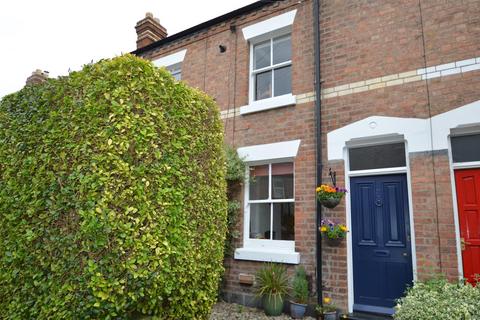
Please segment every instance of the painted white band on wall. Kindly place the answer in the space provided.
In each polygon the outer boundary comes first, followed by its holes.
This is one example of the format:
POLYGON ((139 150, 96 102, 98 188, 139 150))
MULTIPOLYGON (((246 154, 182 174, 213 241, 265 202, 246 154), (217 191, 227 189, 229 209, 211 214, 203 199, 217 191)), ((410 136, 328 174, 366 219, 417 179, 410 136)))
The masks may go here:
POLYGON ((451 129, 463 127, 463 126, 480 124, 480 100, 472 103, 435 116, 430 119, 423 119, 392 117, 375 116, 369 117, 332 131, 327 134, 328 160, 332 160, 343 159, 343 151, 349 141, 360 139, 388 139, 389 136, 396 135, 403 135, 408 144, 409 153, 436 150, 443 150, 448 148, 448 138, 451 129))

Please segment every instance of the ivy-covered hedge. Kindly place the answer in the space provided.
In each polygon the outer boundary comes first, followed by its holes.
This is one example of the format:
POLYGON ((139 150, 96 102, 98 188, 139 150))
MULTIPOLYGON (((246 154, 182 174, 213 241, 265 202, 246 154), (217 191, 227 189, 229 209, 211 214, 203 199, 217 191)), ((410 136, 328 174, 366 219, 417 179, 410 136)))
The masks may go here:
POLYGON ((0 319, 100 319, 127 318, 139 313, 155 315, 167 319, 201 319, 207 317, 216 297, 218 282, 222 272, 223 249, 226 229, 226 190, 222 127, 218 109, 213 101, 202 93, 174 80, 168 72, 134 56, 127 55, 86 66, 79 72, 39 85, 27 87, 3 99, 0 108, 0 319))

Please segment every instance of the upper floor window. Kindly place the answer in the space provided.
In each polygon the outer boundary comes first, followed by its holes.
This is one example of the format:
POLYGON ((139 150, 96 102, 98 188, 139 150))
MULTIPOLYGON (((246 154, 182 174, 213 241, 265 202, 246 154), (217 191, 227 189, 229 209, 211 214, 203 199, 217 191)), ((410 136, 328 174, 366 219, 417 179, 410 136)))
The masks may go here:
POLYGON ((182 76, 182 66, 185 55, 187 50, 185 49, 175 53, 153 60, 153 63, 158 67, 165 67, 172 75, 177 81, 181 80, 182 76))
POLYGON ((182 73, 181 67, 181 63, 176 63, 178 64, 171 65, 166 67, 166 68, 178 82, 179 80, 180 82, 182 73))
POLYGON ((292 28, 297 10, 287 12, 248 26, 242 29, 244 37, 250 44, 249 90, 248 105, 240 107, 240 114, 244 114, 292 105, 296 104, 296 98, 292 93, 292 28))
POLYGON ((261 100, 291 93, 291 35, 286 35, 267 40, 253 45, 252 54, 253 52, 253 64, 251 72, 251 82, 253 80, 254 100, 261 100))

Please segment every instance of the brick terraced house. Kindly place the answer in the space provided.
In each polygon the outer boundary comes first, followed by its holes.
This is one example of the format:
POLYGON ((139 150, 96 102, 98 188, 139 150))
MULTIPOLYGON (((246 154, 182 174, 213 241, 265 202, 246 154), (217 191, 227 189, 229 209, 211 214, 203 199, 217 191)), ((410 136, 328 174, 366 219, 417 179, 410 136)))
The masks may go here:
POLYGON ((256 178, 247 180, 242 191, 243 209, 238 227, 241 237, 236 244, 234 256, 226 259, 226 280, 222 295, 228 300, 248 305, 256 305, 250 279, 264 262, 286 263, 291 273, 296 265, 303 265, 311 279, 312 291, 318 300, 327 295, 346 312, 392 314, 395 301, 412 281, 443 273, 451 280, 464 277, 470 280, 480 271, 480 0, 404 0, 394 1, 286 0, 282 1, 259 1, 168 37, 165 29, 150 13, 136 25, 138 37, 136 54, 168 69, 176 78, 204 91, 217 101, 224 121, 226 141, 237 149, 249 166, 248 175, 256 178), (329 167, 337 173, 337 184, 350 190, 336 209, 322 208, 315 199, 315 186, 329 181, 329 167), (331 246, 321 238, 317 227, 323 217, 346 223, 350 231, 340 246, 331 246))

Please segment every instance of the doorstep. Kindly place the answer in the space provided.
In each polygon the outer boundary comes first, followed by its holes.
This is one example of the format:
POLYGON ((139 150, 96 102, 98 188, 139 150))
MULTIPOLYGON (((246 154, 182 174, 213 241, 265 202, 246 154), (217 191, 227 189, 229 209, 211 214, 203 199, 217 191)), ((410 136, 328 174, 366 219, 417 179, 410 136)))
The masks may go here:
POLYGON ((385 315, 372 314, 368 313, 363 313, 356 312, 352 313, 346 314, 340 316, 340 319, 351 320, 390 320, 394 319, 391 316, 385 315))

